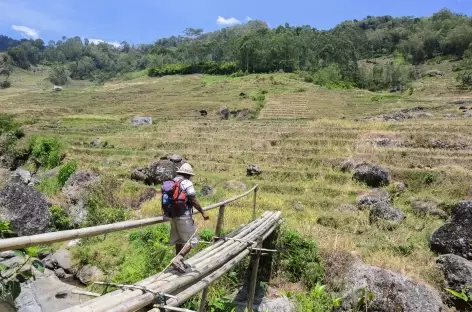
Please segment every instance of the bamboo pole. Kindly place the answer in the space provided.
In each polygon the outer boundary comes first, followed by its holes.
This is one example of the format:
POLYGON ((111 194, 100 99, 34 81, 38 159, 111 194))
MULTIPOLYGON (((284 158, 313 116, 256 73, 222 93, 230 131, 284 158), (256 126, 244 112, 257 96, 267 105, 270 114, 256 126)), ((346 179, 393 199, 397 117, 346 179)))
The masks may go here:
MULTIPOLYGON (((221 234, 223 226, 224 218, 225 206, 223 205, 219 207, 219 211, 215 232, 215 236, 217 237, 221 236, 221 234)), ((206 310, 206 305, 209 288, 207 286, 203 291, 198 312, 205 312, 206 310)))
POLYGON ((252 269, 250 281, 248 304, 247 306, 248 312, 252 312, 253 311, 253 307, 254 301, 257 282, 257 274, 258 270, 261 251, 258 250, 255 255, 252 256, 253 259, 252 264, 252 269))
MULTIPOLYGON (((153 291, 169 293, 176 289, 194 281, 228 261, 234 253, 242 250, 248 246, 244 244, 233 241, 223 243, 219 251, 212 249, 213 255, 209 258, 203 257, 206 253, 205 250, 199 253, 202 257, 196 260, 197 264, 192 257, 187 262, 192 265, 196 265, 192 272, 179 276, 171 273, 163 274, 156 282, 152 281, 152 277, 147 279, 147 283, 139 283, 139 285, 146 284, 147 288, 153 291)), ((145 294, 129 291, 116 291, 99 298, 95 299, 67 310, 68 311, 132 311, 145 306, 152 302, 153 298, 152 294, 145 294)), ((264 234, 272 225, 280 220, 280 212, 272 213, 266 212, 264 216, 242 229, 236 237, 247 237, 256 239, 259 236, 264 234)))
MULTIPOLYGON (((201 263, 204 259, 208 260, 210 256, 213 256, 222 250, 224 241, 219 241, 214 245, 208 248, 207 248, 188 260, 187 263, 192 266, 197 263, 201 263), (217 246, 218 249, 214 248, 216 244, 221 246, 217 246)), ((263 226, 265 220, 270 217, 273 213, 265 212, 262 216, 255 221, 244 227, 238 230, 235 237, 244 237, 254 229, 263 226)), ((148 286, 158 281, 170 282, 179 277, 170 272, 173 272, 169 270, 169 273, 166 273, 159 276, 159 280, 155 278, 160 274, 157 274, 146 279, 136 285, 148 286)), ((118 290, 106 295, 110 301, 115 297, 124 300, 136 295, 129 291, 122 291, 118 290)), ((94 299, 84 303, 77 307, 83 308, 87 306, 91 306, 93 308, 97 303, 100 304, 101 300, 94 299)), ((231 247, 230 245, 226 244, 226 248, 231 247)))
MULTIPOLYGON (((173 282, 164 281, 160 281, 153 285, 148 286, 149 289, 166 293, 171 293, 177 289, 194 282, 206 275, 213 270, 220 267, 233 258, 242 251, 246 249, 248 245, 236 242, 235 242, 230 245, 237 245, 218 254, 201 265, 191 272, 178 277, 178 280, 173 282)), ((126 299, 120 300, 120 303, 116 304, 104 298, 108 296, 101 297, 104 299, 101 305, 97 305, 93 309, 89 308, 84 310, 80 309, 76 311, 91 311, 95 312, 104 311, 114 312, 133 311, 143 308, 150 304, 154 301, 154 296, 148 292, 144 294, 139 294, 130 299, 126 299)), ((280 211, 270 216, 271 222, 266 222, 264 227, 258 227, 251 238, 256 239, 265 234, 268 230, 273 229, 280 219, 280 211)))
MULTIPOLYGON (((30 236, 26 236, 4 239, 0 239, 0 252, 5 251, 26 248, 28 247, 42 245, 88 237, 95 236, 117 231, 133 229, 134 228, 152 225, 169 221, 161 216, 159 217, 137 220, 125 221, 117 223, 97 226, 73 230, 46 233, 30 236)), ((257 189, 258 185, 255 185, 254 187, 242 194, 215 204, 202 208, 206 211, 228 204, 246 196, 257 189)), ((192 214, 198 213, 195 209, 192 214)))
POLYGON ((255 220, 256 218, 256 201, 257 197, 258 185, 256 185, 254 189, 253 206, 253 216, 252 220, 255 220))

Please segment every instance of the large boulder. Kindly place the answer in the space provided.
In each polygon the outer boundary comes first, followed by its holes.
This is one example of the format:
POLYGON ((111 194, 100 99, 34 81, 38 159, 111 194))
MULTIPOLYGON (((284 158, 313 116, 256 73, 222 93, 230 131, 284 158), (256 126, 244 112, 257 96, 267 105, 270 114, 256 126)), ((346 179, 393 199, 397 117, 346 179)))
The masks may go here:
POLYGON ((399 225, 404 221, 406 217, 404 213, 399 209, 394 207, 388 202, 378 202, 371 207, 369 218, 371 223, 375 223, 382 222, 388 226, 388 227, 393 229, 399 225))
POLYGON ((166 180, 173 178, 176 174, 176 172, 186 161, 179 155, 173 154, 161 158, 152 162, 146 167, 141 167, 137 168, 133 171, 131 175, 131 179, 142 182, 146 183, 148 185, 153 185, 160 184, 166 180))
POLYGON ((247 175, 249 176, 253 176, 260 175, 263 171, 261 167, 259 165, 255 164, 252 164, 247 167, 247 175))
POLYGON ((448 217, 447 213, 444 210, 440 209, 436 203, 429 201, 416 200, 411 202, 411 205, 413 213, 418 216, 425 216, 427 215, 436 216, 440 218, 447 219, 448 217))
POLYGON ((104 279, 104 275, 102 271, 98 268, 94 266, 89 265, 85 265, 78 271, 76 275, 79 280, 84 284, 87 285, 92 284, 92 283, 97 281, 101 281, 104 279))
POLYGON ((89 192, 92 186, 96 183, 100 181, 100 176, 96 173, 90 170, 82 169, 71 175, 67 181, 61 191, 67 196, 68 200, 68 212, 74 224, 77 224, 81 222, 86 219, 87 211, 85 205, 85 199, 89 192))
POLYGON ((39 179, 35 178, 31 172, 24 169, 20 167, 11 173, 10 182, 13 183, 24 183, 22 184, 33 186, 39 183, 39 179))
POLYGON ((228 107, 222 107, 221 109, 220 107, 219 114, 220 118, 224 120, 228 120, 230 115, 230 109, 229 111, 228 107))
POLYGON ((376 187, 385 186, 390 183, 390 177, 389 170, 380 166, 371 164, 359 164, 355 169, 353 177, 355 179, 366 184, 371 187, 376 187))
POLYGON ((344 286, 342 308, 343 311, 352 311, 357 305, 364 291, 370 292, 375 295, 369 305, 369 311, 382 312, 402 311, 405 312, 439 312, 443 311, 443 305, 439 294, 436 290, 429 286, 412 280, 398 273, 369 265, 356 260, 349 268, 346 275, 346 282, 344 286))
POLYGON ((455 254, 467 259, 472 260, 472 212, 472 201, 463 201, 453 208, 451 212, 451 222, 442 226, 432 234, 430 242, 431 248, 432 250, 441 254, 455 254))
MULTIPOLYGON (((468 295, 472 295, 472 273, 472 263, 463 258, 453 254, 448 254, 439 256, 436 260, 437 265, 442 272, 444 276, 447 288, 448 288, 460 293, 465 290, 468 295)), ((454 296, 448 296, 454 303, 457 308, 462 309, 466 308, 465 303, 457 298, 452 297, 454 296)))
POLYGON ((21 292, 19 296, 15 301, 15 307, 17 312, 36 312, 61 311, 77 305, 85 301, 90 298, 71 293, 78 288, 62 282, 57 278, 53 272, 46 269, 44 274, 36 274, 36 280, 31 280, 21 285, 21 292))
POLYGON ((51 257, 55 263, 56 263, 58 268, 63 268, 66 273, 70 273, 71 274, 75 272, 72 261, 72 254, 69 250, 62 248, 58 250, 51 256, 51 257))
POLYGON ((16 183, 18 184, 8 184, 0 193, 0 219, 10 221, 13 229, 19 236, 39 234, 46 232, 50 221, 50 214, 48 204, 46 199, 41 193, 30 186, 16 183))
POLYGON ((391 200, 390 194, 387 190, 379 188, 374 189, 370 190, 369 191, 361 195, 357 198, 356 203, 360 210, 371 208, 370 207, 373 205, 380 202, 390 202, 391 200))
POLYGON ((152 117, 148 117, 134 116, 131 120, 132 125, 137 126, 147 125, 151 125, 153 122, 152 117))

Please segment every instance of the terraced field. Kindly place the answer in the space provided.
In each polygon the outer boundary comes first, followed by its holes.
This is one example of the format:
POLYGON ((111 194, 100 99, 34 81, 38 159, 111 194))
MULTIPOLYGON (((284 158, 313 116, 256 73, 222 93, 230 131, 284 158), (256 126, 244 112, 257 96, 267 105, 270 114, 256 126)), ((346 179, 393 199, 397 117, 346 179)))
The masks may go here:
MULTIPOLYGON (((418 91, 412 94, 379 94, 356 90, 329 90, 303 82, 296 75, 279 74, 275 75, 255 75, 239 78, 196 76, 162 78, 158 79, 141 78, 126 82, 116 82, 100 87, 71 88, 58 93, 37 89, 0 94, 1 111, 15 114, 18 118, 36 120, 27 129, 27 133, 61 137, 68 145, 68 157, 77 159, 81 167, 93 168, 107 174, 114 174, 123 181, 123 197, 132 198, 145 186, 130 180, 130 173, 135 167, 145 165, 156 157, 176 152, 190 161, 197 171, 194 181, 198 189, 207 184, 217 186, 216 197, 203 199, 206 204, 239 192, 223 189, 224 183, 231 180, 260 185, 258 210, 281 209, 288 225, 316 239, 324 250, 346 250, 359 252, 366 262, 396 270, 435 284, 438 276, 434 266, 434 254, 429 251, 428 237, 443 221, 431 218, 417 217, 411 213, 410 200, 432 198, 447 208, 451 203, 472 197, 472 185, 468 182, 472 176, 472 119, 456 105, 447 103, 461 98, 466 104, 469 95, 452 87, 451 77, 447 75, 437 80, 417 82, 418 91), (407 190, 395 197, 395 205, 408 214, 407 221, 393 233, 369 224, 368 211, 349 212, 338 208, 344 204, 354 204, 357 196, 368 189, 364 186, 354 182, 350 173, 340 171, 339 164, 347 158, 372 161, 390 169, 394 181, 407 183, 407 190), (397 121, 368 118, 422 105, 431 116, 397 121), (259 118, 251 120, 219 120, 218 111, 222 105, 234 110, 246 108, 260 114, 259 118), (153 116, 154 125, 134 128, 128 120, 134 115, 153 116), (246 166, 257 163, 264 169, 263 174, 257 177, 246 177, 246 166), (258 112, 258 104, 250 98, 262 90, 266 98, 264 107, 258 112), (98 136, 109 144, 106 148, 92 147, 89 143, 98 136), (320 217, 333 217, 335 224, 322 226, 317 223, 320 217), (210 112, 206 118, 199 115, 201 108, 210 112), (455 113, 458 118, 444 118, 447 113, 455 113), (304 209, 294 209, 302 204, 304 209)), ((227 227, 245 222, 251 214, 248 199, 228 209, 227 227)), ((137 215, 147 215, 157 210, 151 208, 137 215)))

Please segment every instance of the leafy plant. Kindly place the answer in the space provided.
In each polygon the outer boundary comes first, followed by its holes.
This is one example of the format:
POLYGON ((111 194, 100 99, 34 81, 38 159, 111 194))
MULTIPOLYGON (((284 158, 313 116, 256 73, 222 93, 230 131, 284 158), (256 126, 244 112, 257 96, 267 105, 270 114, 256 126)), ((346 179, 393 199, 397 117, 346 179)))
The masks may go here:
POLYGON ((59 165, 63 154, 63 145, 61 141, 55 138, 45 137, 37 137, 31 140, 31 156, 32 160, 35 164, 37 169, 41 167, 48 169, 53 168, 59 165))
POLYGON ((72 228, 72 220, 65 211, 60 205, 52 205, 49 209, 51 216, 50 224, 50 228, 57 231, 68 230, 72 228))
POLYGON ((15 235, 15 232, 12 231, 10 226, 10 222, 8 221, 0 220, 0 238, 8 238, 15 235))
POLYGON ((279 271, 288 275, 289 280, 294 282, 301 281, 308 287, 312 287, 322 280, 324 273, 324 269, 317 251, 317 247, 314 241, 305 239, 297 232, 293 230, 284 230, 281 234, 278 243, 277 250, 282 250, 279 254, 280 259, 279 260, 280 266, 279 271))
POLYGON ((465 303, 465 304, 471 308, 472 308, 472 287, 465 287, 465 288, 460 291, 462 292, 459 292, 449 288, 446 288, 446 291, 452 295, 454 297, 465 303))
POLYGON ((75 160, 71 160, 60 167, 57 178, 58 180, 58 184, 63 187, 69 178, 71 176, 76 172, 77 168, 77 164, 75 160))
MULTIPOLYGON (((326 286, 318 283, 307 293, 300 293, 295 295, 296 300, 297 304, 297 310, 301 312, 324 312, 333 311, 340 306, 342 302, 342 298, 338 298, 334 297, 326 292, 326 286)), ((288 293, 288 297, 292 297, 292 294, 288 293)))

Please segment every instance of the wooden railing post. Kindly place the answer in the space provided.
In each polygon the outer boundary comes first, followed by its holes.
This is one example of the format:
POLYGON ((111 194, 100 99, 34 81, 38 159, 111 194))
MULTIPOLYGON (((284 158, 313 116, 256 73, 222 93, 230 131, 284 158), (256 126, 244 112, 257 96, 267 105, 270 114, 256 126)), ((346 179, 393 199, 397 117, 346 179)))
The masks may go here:
POLYGON ((255 220, 256 218, 256 201, 258 188, 257 186, 254 190, 253 205, 253 215, 252 220, 255 220))
MULTIPOLYGON (((260 257, 262 252, 258 249, 252 256, 252 270, 250 279, 250 283, 248 295, 248 303, 247 308, 248 312, 253 312, 253 308, 256 290, 258 270, 260 257)), ((259 243, 257 247, 261 247, 261 243, 260 245, 259 243)))
MULTIPOLYGON (((221 237, 224 221, 225 205, 220 205, 219 210, 217 222, 215 230, 215 236, 217 237, 221 237)), ((202 296, 200 305, 199 310, 199 312, 205 312, 206 308, 206 304, 208 293, 209 288, 207 286, 202 292, 202 296)))

